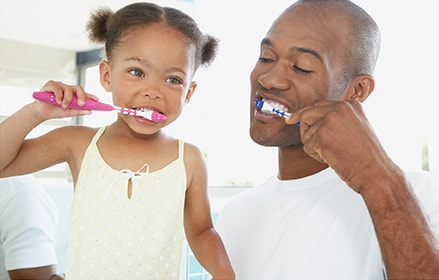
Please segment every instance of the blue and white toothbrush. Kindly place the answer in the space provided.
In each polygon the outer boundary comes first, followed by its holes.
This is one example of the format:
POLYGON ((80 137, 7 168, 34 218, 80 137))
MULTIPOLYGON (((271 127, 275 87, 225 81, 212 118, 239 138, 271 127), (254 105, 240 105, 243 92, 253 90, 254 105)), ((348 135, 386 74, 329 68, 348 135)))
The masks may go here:
POLYGON ((276 108, 270 104, 261 100, 255 100, 254 102, 257 108, 258 108, 262 111, 268 111, 276 114, 284 118, 287 118, 291 116, 291 114, 280 109, 276 108))
MULTIPOLYGON (((291 113, 286 112, 280 109, 276 108, 270 104, 261 100, 255 100, 254 102, 257 108, 258 108, 262 111, 268 111, 275 114, 280 116, 284 118, 289 118, 291 115, 291 113)), ((295 123, 296 126, 300 126, 300 122, 296 122, 298 123, 295 123)))

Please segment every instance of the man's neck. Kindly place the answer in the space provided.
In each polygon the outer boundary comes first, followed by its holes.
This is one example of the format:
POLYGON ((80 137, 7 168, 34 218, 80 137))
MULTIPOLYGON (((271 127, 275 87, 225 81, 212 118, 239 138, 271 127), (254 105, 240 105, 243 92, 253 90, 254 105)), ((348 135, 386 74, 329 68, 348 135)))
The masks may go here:
POLYGON ((303 178, 317 173, 327 168, 329 166, 325 163, 321 162, 315 160, 305 153, 302 147, 278 147, 278 158, 279 180, 289 180, 303 178))

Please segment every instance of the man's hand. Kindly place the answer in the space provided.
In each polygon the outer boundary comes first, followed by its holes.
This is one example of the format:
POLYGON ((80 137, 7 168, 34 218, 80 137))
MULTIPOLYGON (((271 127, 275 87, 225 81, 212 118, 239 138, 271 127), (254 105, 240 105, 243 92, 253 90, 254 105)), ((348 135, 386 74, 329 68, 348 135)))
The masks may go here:
POLYGON ((310 156, 319 161, 324 162, 334 169, 341 178, 352 188, 357 192, 361 193, 364 182, 369 181, 377 174, 383 174, 387 169, 395 167, 393 163, 381 145, 366 117, 363 111, 361 104, 357 101, 325 101, 317 101, 312 106, 306 107, 293 114, 290 118, 285 121, 289 124, 293 124, 300 121, 300 132, 305 152, 310 156))

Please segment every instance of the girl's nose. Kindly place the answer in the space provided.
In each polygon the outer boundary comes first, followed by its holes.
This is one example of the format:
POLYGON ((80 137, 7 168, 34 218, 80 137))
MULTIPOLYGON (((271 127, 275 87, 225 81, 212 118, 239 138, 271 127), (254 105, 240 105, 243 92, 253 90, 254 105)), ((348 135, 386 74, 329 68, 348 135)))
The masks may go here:
POLYGON ((144 92, 142 94, 146 97, 150 98, 151 99, 159 98, 160 97, 160 93, 159 89, 151 88, 151 87, 142 91, 144 92))

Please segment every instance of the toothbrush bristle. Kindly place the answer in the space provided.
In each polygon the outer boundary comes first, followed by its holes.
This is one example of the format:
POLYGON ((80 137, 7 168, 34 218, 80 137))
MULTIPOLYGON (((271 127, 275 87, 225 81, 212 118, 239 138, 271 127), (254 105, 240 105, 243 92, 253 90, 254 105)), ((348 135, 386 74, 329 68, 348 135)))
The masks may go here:
POLYGON ((141 109, 143 110, 138 110, 136 115, 152 121, 155 122, 161 122, 166 120, 167 119, 166 115, 160 113, 156 111, 147 109, 141 109))
POLYGON ((262 111, 268 111, 272 113, 276 114, 282 117, 287 118, 291 115, 290 114, 280 109, 275 108, 275 107, 268 103, 263 101, 264 100, 255 100, 254 102, 257 108, 261 110, 262 111))
POLYGON ((256 106, 258 109, 262 109, 262 108, 264 105, 264 101, 260 100, 255 100, 254 102, 256 106))

